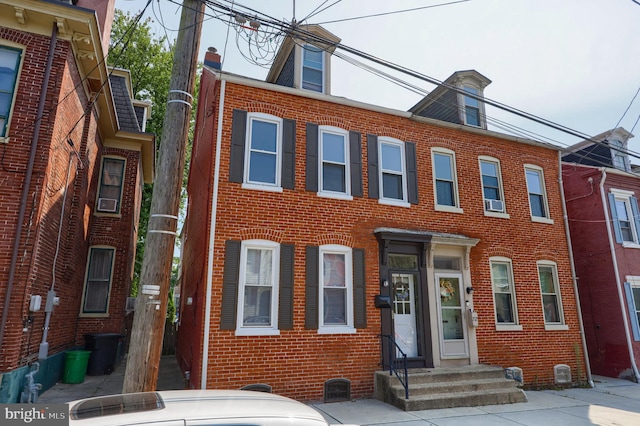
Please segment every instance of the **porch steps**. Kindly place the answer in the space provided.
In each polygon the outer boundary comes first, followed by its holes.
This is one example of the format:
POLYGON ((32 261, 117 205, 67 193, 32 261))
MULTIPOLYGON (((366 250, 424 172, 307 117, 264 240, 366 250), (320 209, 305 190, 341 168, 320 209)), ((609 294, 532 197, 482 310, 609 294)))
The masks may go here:
POLYGON ((517 382, 505 378, 503 368, 483 365, 457 367, 409 369, 409 399, 405 399, 405 392, 403 387, 395 376, 390 376, 388 371, 379 371, 375 373, 375 392, 378 399, 392 404, 406 411, 412 411, 434 409, 502 404, 526 402, 526 394, 517 387, 517 382))

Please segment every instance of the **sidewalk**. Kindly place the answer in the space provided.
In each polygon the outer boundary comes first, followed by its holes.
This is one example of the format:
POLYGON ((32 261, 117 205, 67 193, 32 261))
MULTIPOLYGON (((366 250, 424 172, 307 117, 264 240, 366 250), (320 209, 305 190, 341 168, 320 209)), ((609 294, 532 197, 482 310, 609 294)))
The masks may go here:
MULTIPOLYGON (((570 389, 558 391, 526 391, 528 402, 524 403, 407 412, 374 399, 363 399, 350 402, 330 403, 311 403, 310 405, 323 414, 328 421, 335 424, 346 424, 392 426, 470 426, 478 425, 505 426, 581 426, 586 425, 635 426, 640 425, 640 385, 624 380, 594 376, 595 389, 570 389)), ((109 376, 87 376, 82 384, 69 384, 59 383, 39 396, 38 403, 63 402, 96 396, 121 393, 125 367, 124 362, 109 376)), ((174 356, 166 356, 161 359, 157 390, 182 389, 185 385, 174 356)))

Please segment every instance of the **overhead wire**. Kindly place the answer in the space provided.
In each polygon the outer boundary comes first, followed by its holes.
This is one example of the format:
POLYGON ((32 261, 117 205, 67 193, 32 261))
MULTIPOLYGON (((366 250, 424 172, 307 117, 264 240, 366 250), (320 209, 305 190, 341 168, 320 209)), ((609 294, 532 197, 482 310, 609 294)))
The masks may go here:
MULTIPOLYGON (((617 149, 601 141, 595 140, 589 135, 535 115, 488 98, 482 97, 466 92, 459 88, 405 67, 376 57, 343 44, 332 42, 292 24, 275 19, 264 14, 267 18, 255 16, 262 24, 278 28, 290 35, 299 39, 324 46, 325 50, 331 48, 340 49, 378 64, 430 83, 441 86, 510 113, 573 136, 595 144, 604 145, 612 149, 623 152, 633 157, 640 158, 640 154, 628 149, 617 149)), ((203 0, 212 8, 216 6, 222 9, 223 13, 233 13, 233 10, 214 0, 203 0)))
POLYGON ((314 11, 315 12, 311 14, 306 17, 303 21, 308 19, 324 11, 341 2, 341 0, 336 0, 335 2, 327 6, 320 10, 314 11))

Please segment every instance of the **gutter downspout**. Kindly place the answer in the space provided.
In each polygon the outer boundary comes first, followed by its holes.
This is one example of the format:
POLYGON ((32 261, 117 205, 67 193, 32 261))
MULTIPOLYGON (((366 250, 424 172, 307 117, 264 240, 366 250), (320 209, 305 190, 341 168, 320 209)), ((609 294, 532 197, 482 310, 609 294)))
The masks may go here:
MULTIPOLYGON (((220 166, 224 103, 226 82, 221 80, 218 121, 217 125, 215 167, 212 201, 211 226, 210 228, 206 292, 205 301, 205 310, 201 373, 201 389, 207 389, 208 356, 209 348, 209 337, 211 324, 211 300, 214 248, 217 212, 217 208, 220 172, 220 166)), ((206 67, 202 72, 207 72, 206 67)))
POLYGON ((583 320, 580 299, 578 289, 578 281, 575 268, 575 264, 570 233, 566 203, 564 192, 562 173, 562 160, 561 153, 558 151, 559 167, 559 177, 561 201, 567 242, 569 251, 570 262, 577 312, 581 338, 582 343, 588 383, 591 388, 594 388, 594 384, 591 370, 587 344, 586 340, 583 320))
POLYGON ((631 364, 636 382, 640 384, 640 375, 635 361, 629 328, 629 324, 626 313, 627 311, 622 292, 619 272, 618 268, 614 242, 611 231, 611 221, 607 207, 605 191, 604 190, 604 183, 606 179, 606 169, 601 167, 602 177, 600 184, 600 189, 602 202, 606 223, 608 237, 615 275, 616 282, 622 314, 626 339, 630 357, 631 364))
POLYGON ((41 124, 43 117, 54 53, 56 48, 58 27, 54 22, 46 65, 34 127, 34 131, 31 143, 29 160, 24 183, 16 227, 13 249, 9 273, 7 283, 7 291, 5 295, 1 324, 0 325, 0 348, 4 347, 3 342, 6 326, 17 264, 21 235, 28 198, 39 137, 41 124))

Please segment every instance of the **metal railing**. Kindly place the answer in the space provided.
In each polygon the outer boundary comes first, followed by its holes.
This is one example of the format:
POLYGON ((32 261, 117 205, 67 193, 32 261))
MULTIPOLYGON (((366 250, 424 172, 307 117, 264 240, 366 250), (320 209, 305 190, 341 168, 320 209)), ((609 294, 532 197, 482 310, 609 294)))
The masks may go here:
MULTIPOLYGON (((387 339, 388 343, 388 363, 390 376, 391 375, 395 374, 405 391, 405 399, 409 399, 407 359, 407 355, 402 350, 391 335, 380 335, 381 340, 387 339), (401 359, 393 356, 394 350, 401 355, 401 359), (397 366, 401 363, 401 367, 397 366)), ((383 360, 383 370, 385 366, 384 359, 383 360)))

